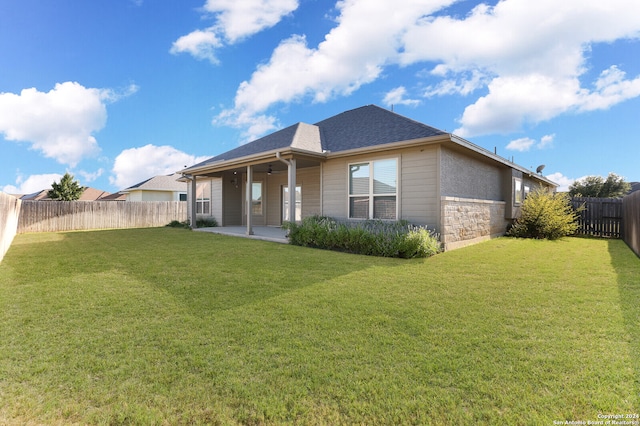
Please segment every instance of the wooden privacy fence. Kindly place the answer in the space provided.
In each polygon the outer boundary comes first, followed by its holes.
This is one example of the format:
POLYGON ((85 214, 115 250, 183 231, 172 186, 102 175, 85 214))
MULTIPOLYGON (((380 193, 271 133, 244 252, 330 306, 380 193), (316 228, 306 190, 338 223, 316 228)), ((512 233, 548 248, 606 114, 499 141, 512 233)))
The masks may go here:
POLYGON ((623 231, 623 238, 627 245, 640 257, 640 191, 636 191, 631 194, 626 196, 623 200, 623 218, 624 222, 623 231))
POLYGON ((579 214, 579 228, 577 232, 578 235, 585 235, 612 238, 622 238, 622 206, 623 200, 620 198, 597 198, 575 197, 571 199, 575 210, 584 205, 584 209, 579 214))
POLYGON ((23 201, 18 222, 18 233, 37 232, 48 232, 80 230, 156 227, 164 226, 174 220, 183 221, 187 220, 187 203, 183 201, 159 202, 130 202, 96 201, 23 201))

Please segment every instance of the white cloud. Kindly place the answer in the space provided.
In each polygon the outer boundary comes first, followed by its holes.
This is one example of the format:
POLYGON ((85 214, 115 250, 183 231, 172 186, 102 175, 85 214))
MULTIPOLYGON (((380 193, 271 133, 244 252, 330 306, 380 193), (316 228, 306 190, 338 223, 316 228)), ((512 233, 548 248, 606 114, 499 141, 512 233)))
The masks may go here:
POLYGON ((513 150, 522 152, 529 151, 531 147, 537 142, 530 138, 521 138, 511 141, 506 147, 507 150, 513 150))
MULTIPOLYGON (((632 0, 614 0, 604 3, 594 0, 567 0, 560 3, 553 0, 528 1, 524 0, 502 0, 493 7, 481 4, 467 16, 461 19, 444 16, 424 20, 407 31, 405 38, 405 50, 402 54, 402 63, 409 64, 424 61, 438 62, 432 75, 455 76, 470 72, 480 72, 488 81, 488 93, 466 108, 460 121, 462 126, 454 132, 464 136, 493 133, 507 133, 518 129, 524 124, 544 121, 566 112, 607 108, 626 99, 640 95, 640 79, 630 81, 615 67, 606 70, 597 82, 593 91, 582 87, 580 80, 587 68, 585 53, 593 43, 611 42, 621 38, 637 38, 640 33, 640 15, 632 12, 636 3, 632 0)), ((446 81, 427 94, 451 94, 446 81)))
POLYGON ((223 35, 228 42, 233 44, 239 40, 245 38, 277 24, 283 17, 288 15, 298 8, 298 0, 207 0, 204 9, 208 12, 216 14, 217 18, 216 30, 223 35))
POLYGON ((571 184, 577 180, 564 176, 561 172, 557 172, 552 174, 547 175, 544 177, 560 185, 557 189, 558 192, 567 192, 571 184))
POLYGON ((94 156, 100 151, 97 141, 93 134, 105 126, 107 118, 106 104, 136 92, 137 86, 130 86, 123 94, 107 89, 86 88, 75 82, 57 83, 54 88, 48 92, 41 92, 34 88, 24 89, 20 94, 0 93, 0 132, 6 140, 30 143, 32 149, 42 152, 44 156, 73 167, 84 158, 94 156))
POLYGON ((533 139, 526 137, 517 139, 510 141, 506 148, 508 150, 523 152, 529 151, 533 147, 539 149, 543 149, 549 147, 553 142, 555 138, 555 134, 550 135, 546 135, 541 138, 539 142, 533 139))
POLYGON ((296 102, 309 96, 314 102, 324 102, 337 96, 347 96, 363 85, 377 80, 387 64, 397 63, 398 53, 402 46, 401 39, 403 34, 422 17, 456 1, 454 0, 416 0, 408 2, 390 2, 383 0, 342 0, 336 6, 340 13, 337 19, 337 26, 331 30, 317 47, 309 47, 304 36, 297 35, 284 40, 274 51, 269 61, 259 66, 248 81, 244 81, 237 90, 233 108, 223 111, 218 117, 217 123, 233 125, 250 123, 254 120, 263 122, 267 119, 275 122, 274 118, 263 113, 274 104, 296 102))
POLYGON ((101 168, 94 172, 89 172, 82 170, 78 171, 77 174, 83 177, 85 182, 92 182, 96 180, 98 178, 104 173, 104 170, 105 169, 101 168))
POLYGON ((595 84, 595 89, 594 91, 584 95, 580 102, 579 109, 583 111, 590 111, 603 109, 607 109, 616 104, 635 97, 640 96, 640 75, 632 80, 625 79, 626 73, 620 70, 615 65, 602 72, 595 84))
POLYGON ((189 53, 197 59, 207 59, 212 63, 217 64, 218 60, 215 54, 215 49, 220 47, 223 45, 213 30, 212 28, 207 30, 197 30, 187 35, 181 37, 173 43, 170 53, 176 54, 181 53, 189 53))
POLYGON ((137 183, 157 175, 168 175, 209 158, 208 156, 198 157, 184 153, 170 146, 157 146, 149 144, 143 147, 127 149, 123 151, 116 157, 112 171, 112 175, 109 179, 111 184, 119 188, 124 189, 137 183))
POLYGON ((542 137, 538 146, 539 149, 544 149, 552 145, 555 138, 555 134, 550 134, 552 135, 546 135, 542 137))
POLYGON ((207 0, 202 9, 206 14, 213 14, 216 18, 216 23, 212 26, 203 30, 195 30, 175 41, 170 50, 171 54, 188 53, 198 59, 206 59, 217 65, 216 50, 227 44, 232 44, 251 36, 263 30, 274 26, 283 18, 298 8, 298 0, 207 0))
MULTIPOLYGON (((480 4, 464 17, 447 16, 445 8, 457 0, 407 0, 392 2, 381 0, 339 0, 336 4, 338 15, 335 26, 316 47, 309 45, 304 35, 294 35, 282 41, 266 63, 259 65, 249 79, 239 84, 233 106, 222 112, 213 122, 244 128, 256 125, 269 130, 273 129, 256 123, 277 123, 269 109, 280 103, 286 104, 305 101, 324 102, 339 96, 348 96, 362 86, 380 78, 387 67, 426 64, 433 67, 427 76, 438 81, 427 86, 423 93, 426 98, 455 95, 469 96, 480 89, 484 92, 465 108, 460 117, 460 128, 454 131, 462 136, 514 132, 529 124, 536 124, 569 112, 575 113, 608 108, 629 98, 640 96, 640 77, 628 79, 615 65, 607 68, 595 82, 583 81, 590 66, 587 54, 593 44, 640 37, 640 14, 634 13, 637 0, 566 0, 560 3, 556 0, 502 0, 493 6, 480 4)), ((400 100, 413 101, 415 97, 404 91, 400 100)))
POLYGON ((24 194, 22 195, 35 193, 47 189, 51 189, 53 182, 59 182, 63 175, 52 173, 54 174, 49 174, 31 175, 25 179, 20 175, 16 180, 16 185, 7 185, 2 188, 2 191, 9 194, 24 194))
MULTIPOLYGON (((424 96, 428 98, 437 96, 454 95, 459 94, 457 95, 467 96, 487 84, 488 77, 484 75, 478 70, 472 70, 469 76, 462 73, 459 79, 446 79, 440 82, 436 85, 427 87, 424 96)), ((439 70, 434 70, 433 75, 439 75, 439 70)), ((449 73, 445 71, 444 73, 445 77, 449 73)))
POLYGON ((383 103, 388 106, 399 105, 416 106, 421 103, 419 100, 406 98, 407 92, 406 88, 403 85, 392 90, 386 94, 383 100, 383 103))

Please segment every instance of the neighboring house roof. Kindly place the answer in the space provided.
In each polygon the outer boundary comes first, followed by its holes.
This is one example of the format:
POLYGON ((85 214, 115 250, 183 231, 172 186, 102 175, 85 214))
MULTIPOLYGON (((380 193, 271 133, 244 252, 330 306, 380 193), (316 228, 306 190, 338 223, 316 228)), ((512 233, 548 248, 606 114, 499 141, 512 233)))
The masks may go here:
POLYGON ((640 191, 640 182, 630 182, 631 188, 632 189, 628 192, 631 193, 632 193, 636 191, 640 191))
POLYGON ((533 176, 551 185, 558 186, 546 178, 459 137, 408 118, 374 105, 368 105, 338 114, 312 125, 303 123, 299 123, 281 130, 182 170, 180 174, 190 174, 207 173, 247 161, 253 161, 286 152, 297 153, 320 158, 328 158, 357 152, 376 151, 388 148, 393 149, 407 144, 418 143, 451 143, 533 176))
POLYGON ((121 192, 126 194, 126 193, 137 190, 158 191, 164 191, 185 192, 187 191, 187 187, 186 183, 177 181, 176 179, 180 178, 182 174, 176 173, 169 175, 165 175, 155 176, 125 189, 121 192))
MULTIPOLYGON (((110 193, 105 191, 90 187, 86 187, 78 201, 95 201, 100 200, 105 197, 110 195, 110 193)), ((24 195, 19 199, 27 201, 48 201, 52 200, 48 195, 49 189, 45 189, 31 194, 24 195)))
POLYGON ((126 201, 126 199, 127 195, 119 192, 115 193, 113 193, 101 198, 100 197, 100 201, 126 201))

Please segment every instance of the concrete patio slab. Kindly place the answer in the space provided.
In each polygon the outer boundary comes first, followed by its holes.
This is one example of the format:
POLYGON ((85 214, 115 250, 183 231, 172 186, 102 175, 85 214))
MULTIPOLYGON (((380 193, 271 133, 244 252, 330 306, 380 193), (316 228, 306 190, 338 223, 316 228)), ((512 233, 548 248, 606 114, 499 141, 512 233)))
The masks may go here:
POLYGON ((280 227, 260 226, 253 227, 253 235, 246 235, 246 226, 231 226, 227 227, 215 227, 197 228, 193 231, 216 233, 217 234, 247 238, 274 242, 288 244, 288 240, 286 236, 286 231, 280 227))

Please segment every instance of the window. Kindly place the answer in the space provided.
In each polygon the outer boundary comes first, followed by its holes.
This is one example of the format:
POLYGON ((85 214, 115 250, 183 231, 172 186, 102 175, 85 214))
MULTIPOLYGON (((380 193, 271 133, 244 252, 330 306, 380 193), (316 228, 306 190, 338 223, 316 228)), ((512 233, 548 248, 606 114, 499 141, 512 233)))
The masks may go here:
POLYGON ((529 195, 530 191, 530 186, 526 185, 524 187, 524 198, 522 199, 527 199, 525 198, 529 195))
POLYGON ((185 193, 180 193, 179 196, 179 201, 187 201, 187 194, 185 193))
POLYGON ((522 202, 523 198, 522 184, 522 180, 518 178, 514 178, 514 204, 519 204, 522 202))
POLYGON ((211 210, 211 202, 210 198, 211 194, 211 181, 197 183, 196 188, 196 214, 209 215, 211 210))
POLYGON ((358 219, 384 219, 395 220, 397 216, 397 159, 388 159, 364 163, 353 164, 349 166, 349 218, 358 219))
POLYGON ((252 215, 263 215, 262 192, 262 182, 252 182, 252 215))
MULTIPOLYGON (((282 186, 282 199, 283 203, 282 207, 283 217, 282 216, 283 221, 289 221, 289 195, 288 186, 282 186)), ((295 205, 295 221, 302 221, 302 201, 301 186, 296 186, 295 205)))

